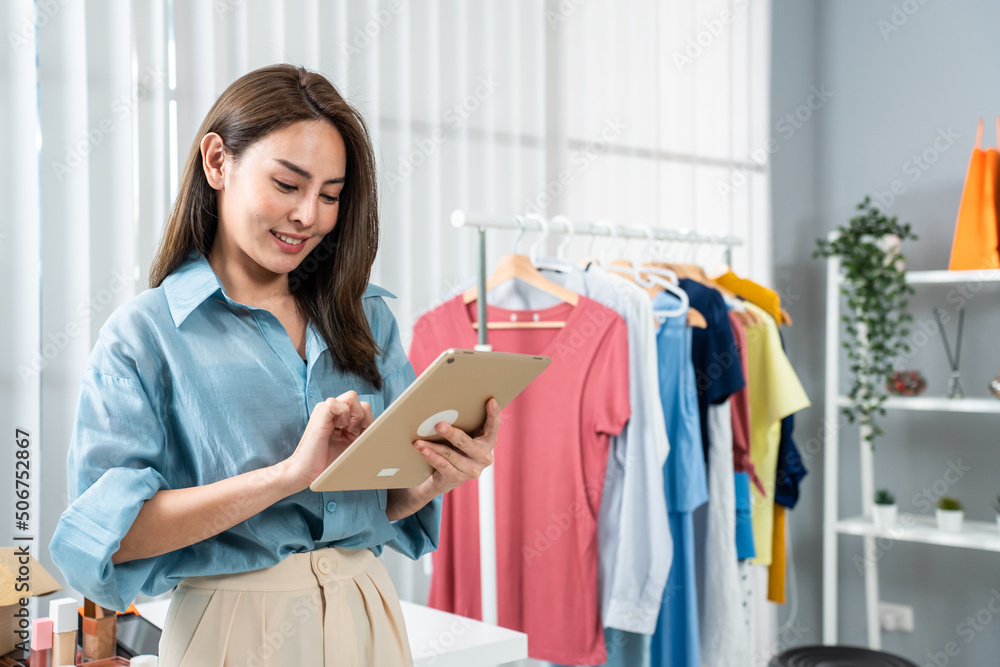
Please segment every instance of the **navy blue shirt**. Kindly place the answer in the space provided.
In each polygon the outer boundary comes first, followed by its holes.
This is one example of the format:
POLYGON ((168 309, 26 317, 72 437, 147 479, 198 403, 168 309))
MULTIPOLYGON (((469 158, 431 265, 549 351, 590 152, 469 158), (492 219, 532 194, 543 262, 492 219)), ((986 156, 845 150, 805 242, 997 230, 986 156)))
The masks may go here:
POLYGON ((690 305, 704 316, 708 325, 706 329, 694 328, 692 334, 692 354, 698 398, 704 456, 707 462, 710 443, 707 422, 708 405, 722 403, 733 394, 744 388, 746 383, 742 368, 740 353, 733 335, 726 303, 719 291, 689 279, 679 279, 679 285, 689 296, 690 305))

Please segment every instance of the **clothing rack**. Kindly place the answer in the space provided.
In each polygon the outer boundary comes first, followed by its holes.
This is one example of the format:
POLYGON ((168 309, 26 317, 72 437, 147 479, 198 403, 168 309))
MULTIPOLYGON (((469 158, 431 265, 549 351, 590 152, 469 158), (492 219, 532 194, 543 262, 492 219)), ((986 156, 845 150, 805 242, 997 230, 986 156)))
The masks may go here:
MULTIPOLYGON (((564 215, 549 219, 517 215, 505 216, 474 213, 459 209, 451 212, 450 221, 455 228, 476 227, 478 234, 477 311, 479 325, 477 350, 492 351, 488 341, 486 286, 486 228, 545 232, 549 234, 566 234, 586 236, 603 236, 725 246, 725 263, 731 264, 732 247, 743 244, 742 239, 730 235, 704 234, 685 229, 676 230, 620 225, 604 221, 590 223, 570 221, 564 215)), ((478 478, 482 621, 497 626, 497 581, 496 558, 495 492, 493 467, 486 467, 478 478)))

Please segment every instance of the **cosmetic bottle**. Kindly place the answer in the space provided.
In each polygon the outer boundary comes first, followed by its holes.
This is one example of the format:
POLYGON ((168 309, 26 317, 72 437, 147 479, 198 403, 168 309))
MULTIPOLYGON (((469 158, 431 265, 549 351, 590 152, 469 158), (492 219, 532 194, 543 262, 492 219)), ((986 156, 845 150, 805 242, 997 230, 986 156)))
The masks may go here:
POLYGON ((49 601, 49 616, 53 622, 52 661, 53 667, 58 667, 64 665, 75 665, 77 649, 77 636, 78 604, 75 598, 67 597, 49 601))

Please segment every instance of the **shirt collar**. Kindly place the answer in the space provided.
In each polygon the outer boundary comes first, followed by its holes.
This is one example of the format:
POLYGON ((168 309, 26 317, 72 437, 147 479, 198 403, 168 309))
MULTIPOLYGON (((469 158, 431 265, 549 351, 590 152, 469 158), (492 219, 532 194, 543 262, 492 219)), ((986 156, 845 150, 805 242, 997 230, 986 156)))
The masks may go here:
POLYGON ((176 327, 180 326, 190 313, 209 297, 221 290, 228 301, 221 283, 205 256, 196 249, 191 249, 182 264, 164 279, 163 286, 171 315, 176 327))
MULTIPOLYGON (((208 298, 220 291, 227 303, 240 307, 257 309, 234 301, 228 297, 219 279, 205 256, 196 249, 192 249, 180 266, 165 278, 162 284, 175 327, 179 327, 189 314, 208 298)), ((316 349, 317 355, 328 348, 325 338, 320 333, 312 321, 307 324, 307 344, 316 349)), ((384 296, 396 299, 394 294, 376 285, 368 284, 364 294, 364 298, 384 296)))

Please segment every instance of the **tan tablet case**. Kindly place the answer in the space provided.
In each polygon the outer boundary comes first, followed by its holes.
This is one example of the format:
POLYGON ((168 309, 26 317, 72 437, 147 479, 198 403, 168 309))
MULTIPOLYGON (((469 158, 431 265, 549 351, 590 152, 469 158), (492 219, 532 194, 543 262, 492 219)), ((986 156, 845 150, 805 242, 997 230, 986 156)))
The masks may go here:
POLYGON ((486 422, 486 402, 492 397, 496 398, 501 410, 533 381, 550 364, 550 357, 511 353, 450 349, 443 352, 309 487, 314 491, 408 488, 418 486, 430 476, 434 470, 411 444, 418 439, 444 443, 449 442, 433 429, 438 422, 444 421, 472 435, 486 422))

